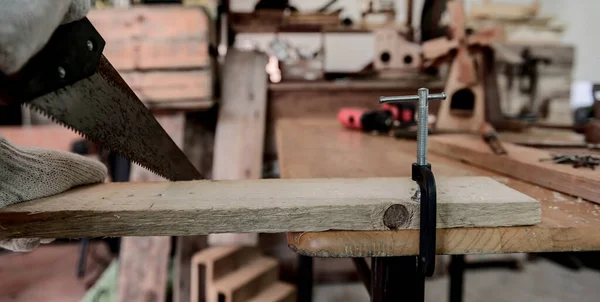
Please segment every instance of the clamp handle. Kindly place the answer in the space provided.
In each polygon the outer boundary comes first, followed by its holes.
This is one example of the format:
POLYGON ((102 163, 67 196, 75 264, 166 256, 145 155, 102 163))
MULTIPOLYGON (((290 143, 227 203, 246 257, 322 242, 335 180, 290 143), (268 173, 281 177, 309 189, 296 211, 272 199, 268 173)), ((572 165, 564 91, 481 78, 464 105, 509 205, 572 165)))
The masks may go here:
POLYGON ((418 271, 424 276, 432 276, 435 268, 436 242, 436 223, 437 207, 435 178, 431 169, 431 165, 427 163, 428 112, 428 106, 429 100, 443 100, 447 98, 446 93, 434 94, 429 95, 429 90, 425 88, 419 88, 418 95, 406 96, 380 97, 380 103, 394 103, 418 101, 418 111, 417 154, 417 162, 412 165, 412 178, 419 185, 420 199, 420 231, 419 254, 417 265, 418 271))
POLYGON ((418 91, 418 95, 406 96, 402 96, 380 97, 380 103, 398 103, 418 101, 418 118, 417 123, 418 127, 417 138, 417 165, 427 165, 427 146, 428 124, 428 110, 429 100, 443 100, 447 98, 446 93, 443 92, 439 94, 429 94, 429 90, 426 88, 420 88, 418 91))

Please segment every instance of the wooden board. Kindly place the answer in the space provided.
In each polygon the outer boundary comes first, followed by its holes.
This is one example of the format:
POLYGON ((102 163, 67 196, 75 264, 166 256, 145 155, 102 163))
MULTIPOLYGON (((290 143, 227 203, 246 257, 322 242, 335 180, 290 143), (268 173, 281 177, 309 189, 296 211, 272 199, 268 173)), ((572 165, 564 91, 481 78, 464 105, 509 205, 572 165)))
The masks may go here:
MULTIPOLYGON (((451 176, 488 176, 541 202, 542 221, 539 225, 524 227, 466 228, 438 229, 437 252, 443 254, 534 252, 600 250, 600 207, 566 195, 482 169, 430 152, 429 159, 436 177, 451 176)), ((411 177, 411 164, 415 161, 416 145, 415 141, 394 139, 386 136, 376 136, 343 129, 335 119, 290 119, 277 122, 277 133, 281 174, 282 178, 363 177, 411 177)), ((343 231, 291 233, 288 237, 288 245, 297 252, 308 256, 348 257, 361 257, 377 255, 418 255, 419 232, 410 230, 393 231, 369 231, 357 232, 343 231)))
POLYGON ((150 238, 142 237, 127 237, 122 240, 121 247, 119 273, 118 300, 123 302, 130 301, 165 301, 166 297, 170 246, 171 237, 154 237, 150 238))
POLYGON ((503 144, 509 155, 499 157, 493 154, 488 145, 478 137, 465 135, 430 136, 429 147, 433 152, 461 160, 474 165, 542 186, 557 191, 600 203, 600 173, 591 169, 581 168, 577 169, 569 165, 555 164, 551 161, 539 161, 551 158, 551 152, 533 148, 519 146, 508 143, 503 144))
POLYGON ((224 72, 224 81, 218 121, 215 136, 215 146, 213 168, 213 179, 256 179, 261 178, 267 97, 267 75, 265 68, 267 61, 267 56, 254 52, 232 51, 227 54, 224 72))
POLYGON ((498 135, 502 141, 519 145, 525 144, 556 145, 581 145, 585 144, 585 140, 584 135, 575 132, 571 130, 560 129, 534 128, 525 129, 523 132, 499 132, 498 135))
MULTIPOLYGON (((386 230, 390 224, 402 229, 418 228, 418 204, 412 200, 416 184, 408 178, 369 178, 361 179, 249 180, 136 183, 109 183, 77 188, 61 194, 11 206, 0 210, 0 238, 34 237, 49 238, 65 238, 111 236, 146 236, 191 235, 232 232, 270 232, 342 230, 386 230)), ((438 227, 522 225, 534 224, 540 221, 538 202, 487 178, 438 178, 438 227)))
POLYGON ((13 144, 19 146, 40 147, 53 149, 70 152, 72 143, 83 138, 79 135, 68 128, 53 124, 50 125, 22 127, 18 126, 0 127, 0 135, 5 138, 13 144))
POLYGON ((87 16, 106 42, 104 53, 117 70, 122 71, 173 68, 200 68, 207 67, 209 63, 208 48, 208 24, 209 20, 203 11, 199 8, 185 7, 173 5, 149 6, 137 5, 126 9, 112 8, 91 10, 87 16))
POLYGON ((141 100, 150 107, 154 107, 155 103, 159 104, 180 102, 189 101, 194 101, 198 103, 203 100, 212 100, 212 83, 210 71, 204 70, 190 70, 188 71, 162 71, 140 72, 120 72, 123 78, 141 100))
MULTIPOLYGON (((146 300, 149 296, 156 301, 165 301, 166 297, 169 259, 169 253, 171 246, 171 237, 149 236, 145 237, 123 237, 121 241, 119 275, 119 302, 146 300)), ((155 118, 179 148, 183 146, 184 138, 185 116, 182 112, 167 114, 155 114, 155 118)), ((130 182, 157 181, 165 181, 165 179, 136 164, 132 164, 130 175, 130 182)), ((180 287, 182 283, 178 274, 174 274, 174 283, 180 287)), ((176 262, 175 266, 178 270, 180 262, 176 262)), ((179 249, 175 254, 181 254, 179 249)))
MULTIPOLYGON (((268 60, 265 55, 255 52, 246 52, 231 49, 227 54, 223 71, 222 98, 220 105, 215 137, 212 179, 221 180, 248 179, 258 179, 262 177, 262 170, 267 102, 267 92, 268 76, 265 69, 268 60)), ((209 236, 209 244, 237 244, 256 245, 258 241, 258 234, 225 234, 209 236)))

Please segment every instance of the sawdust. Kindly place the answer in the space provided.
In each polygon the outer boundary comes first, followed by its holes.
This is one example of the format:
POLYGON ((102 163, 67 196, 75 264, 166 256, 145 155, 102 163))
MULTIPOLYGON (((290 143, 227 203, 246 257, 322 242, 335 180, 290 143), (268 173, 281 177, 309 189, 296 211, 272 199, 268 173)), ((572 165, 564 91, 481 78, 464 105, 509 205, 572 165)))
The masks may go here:
POLYGON ((566 198, 561 194, 557 192, 553 192, 553 194, 554 200, 563 201, 567 201, 568 199, 566 198))

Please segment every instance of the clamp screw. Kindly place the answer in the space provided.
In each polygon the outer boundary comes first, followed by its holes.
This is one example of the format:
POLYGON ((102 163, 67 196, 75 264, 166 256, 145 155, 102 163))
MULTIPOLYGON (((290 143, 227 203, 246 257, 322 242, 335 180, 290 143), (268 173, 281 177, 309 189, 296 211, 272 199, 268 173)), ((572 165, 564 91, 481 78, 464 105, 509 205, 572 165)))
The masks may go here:
POLYGON ((57 69, 58 75, 60 79, 64 79, 66 76, 66 70, 61 66, 60 65, 57 69))
POLYGON ((418 95, 402 96, 380 97, 380 103, 398 103, 418 101, 418 118, 417 123, 418 127, 417 138, 417 165, 427 165, 427 146, 428 124, 428 108, 429 100, 443 100, 447 98, 446 93, 443 92, 439 94, 429 94, 429 90, 426 88, 420 88, 418 91, 418 95))

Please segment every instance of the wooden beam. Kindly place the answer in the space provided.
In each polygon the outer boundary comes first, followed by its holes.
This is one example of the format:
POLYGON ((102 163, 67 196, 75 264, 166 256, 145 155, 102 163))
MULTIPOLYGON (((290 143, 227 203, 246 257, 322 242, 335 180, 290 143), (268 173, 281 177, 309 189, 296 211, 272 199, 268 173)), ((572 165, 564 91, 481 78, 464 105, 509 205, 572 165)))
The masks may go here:
POLYGON ((54 149, 62 151, 70 152, 72 143, 83 138, 78 134, 68 128, 54 124, 42 125, 25 127, 17 126, 6 126, 0 127, 0 135, 1 135, 13 144, 19 146, 40 147, 54 149))
POLYGON ((247 52, 235 50, 230 50, 225 61, 222 99, 220 106, 215 137, 215 146, 213 168, 213 179, 221 180, 226 179, 232 180, 237 179, 259 179, 262 175, 262 163, 266 113, 268 77, 265 68, 268 59, 265 55, 254 52, 247 52))
MULTIPOLYGON (((194 101, 201 104, 203 100, 212 100, 212 83, 210 71, 205 70, 191 70, 187 71, 161 71, 139 72, 120 72, 123 78, 141 100, 151 106, 155 104, 159 104, 172 103, 186 101, 194 101)), ((206 101, 202 104, 207 105, 206 101)))
POLYGON ((539 161, 551 158, 551 152, 533 148, 519 146, 508 143, 502 143, 509 155, 503 156, 497 156, 490 150, 489 146, 478 137, 466 135, 443 135, 429 137, 429 151, 457 159, 487 169, 520 179, 557 191, 600 203, 600 174, 590 169, 582 168, 575 169, 570 165, 555 164, 551 161, 539 161))
POLYGON ((118 301, 165 301, 167 289, 168 267, 171 237, 127 237, 122 239, 121 249, 128 252, 121 252, 119 261, 120 265, 119 272, 118 301))
MULTIPOLYGON (((121 241, 119 276, 119 302, 151 300, 159 302, 166 300, 169 257, 171 242, 171 237, 149 236, 145 237, 123 237, 121 241)), ((182 147, 184 140, 185 116, 183 112, 168 114, 155 114, 156 119, 178 147, 182 147)), ((165 179, 134 163, 130 173, 130 182, 154 181, 165 181, 165 179)), ((177 285, 179 279, 175 277, 177 285)))
MULTIPOLYGON (((214 132, 216 120, 214 111, 203 112, 187 113, 186 118, 184 137, 184 143, 183 150, 193 164, 205 177, 210 178, 212 168, 214 132)), ((201 281, 190 278, 192 268, 192 258, 195 254, 208 246, 207 236, 181 236, 177 237, 174 261, 173 282, 173 294, 172 298, 173 302, 190 302, 194 281, 201 281)))
MULTIPOLYGON (((225 62, 223 73, 222 94, 215 136, 215 145, 213 163, 213 180, 262 179, 262 170, 267 103, 267 92, 268 76, 265 69, 268 60, 265 55, 255 52, 247 52, 232 49, 228 52, 225 62)), ((213 245, 231 244, 256 246, 258 242, 258 234, 222 234, 209 236, 209 243, 213 245)))
MULTIPOLYGON (((402 229, 418 228, 418 204, 411 199, 416 190, 415 182, 407 178, 368 178, 364 179, 325 179, 209 181, 135 183, 109 183, 77 188, 61 194, 11 206, 0 210, 0 238, 38 237, 43 238, 73 238, 82 237, 194 235, 216 233, 243 233, 340 230, 385 230, 392 226, 402 229)), ((437 180, 438 206, 438 228, 477 226, 531 225, 540 222, 539 202, 488 178, 466 177, 462 178, 442 178, 437 180)))
POLYGON ((110 8, 104 9, 94 9, 89 12, 88 18, 106 41, 104 54, 118 71, 174 68, 200 68, 207 67, 209 63, 208 48, 208 19, 203 10, 196 8, 171 5, 149 6, 137 5, 127 9, 110 8))

